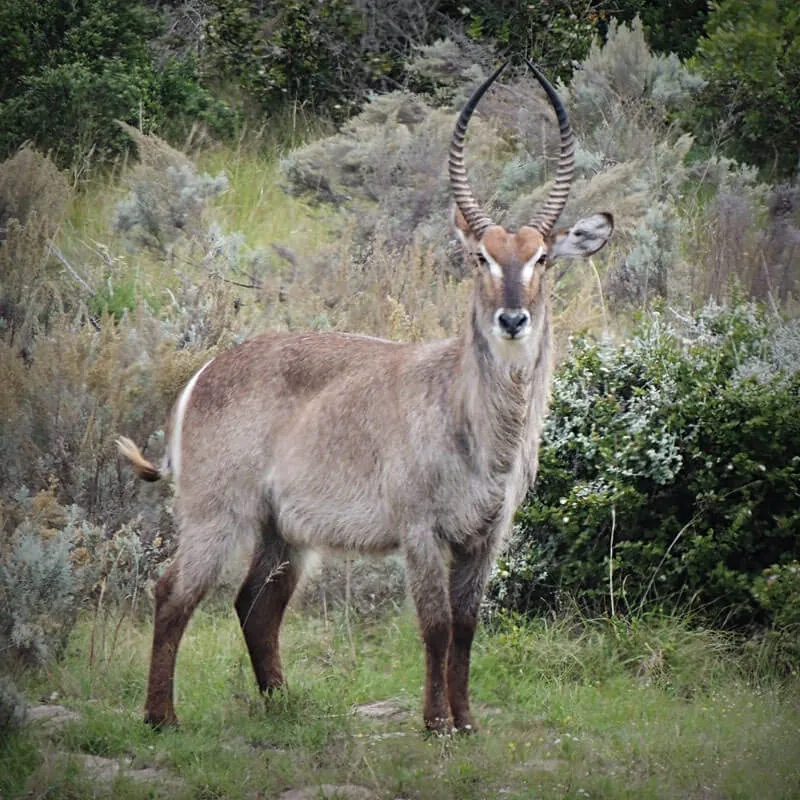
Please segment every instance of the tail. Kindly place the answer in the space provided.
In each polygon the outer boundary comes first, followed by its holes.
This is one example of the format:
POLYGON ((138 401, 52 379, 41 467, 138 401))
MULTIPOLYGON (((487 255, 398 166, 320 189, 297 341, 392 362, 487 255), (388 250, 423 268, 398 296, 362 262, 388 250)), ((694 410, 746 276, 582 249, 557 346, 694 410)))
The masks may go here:
POLYGON ((130 439, 126 437, 120 436, 116 442, 119 453, 128 460, 130 461, 138 477, 144 481, 153 482, 157 481, 163 477, 161 470, 143 456, 137 445, 130 439))

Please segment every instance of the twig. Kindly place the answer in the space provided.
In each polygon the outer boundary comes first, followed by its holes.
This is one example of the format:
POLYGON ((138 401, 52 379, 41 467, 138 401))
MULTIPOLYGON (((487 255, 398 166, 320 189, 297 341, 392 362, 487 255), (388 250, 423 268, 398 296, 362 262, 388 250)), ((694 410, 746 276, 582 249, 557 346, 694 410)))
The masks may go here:
POLYGON ((106 579, 104 576, 101 581, 101 587, 95 612, 94 619, 90 636, 89 666, 91 670, 94 664, 95 650, 95 635, 101 607, 106 588, 106 579))
POLYGON ((611 509, 612 525, 610 537, 609 566, 609 589, 611 609, 611 617, 615 618, 615 604, 614 597, 613 574, 614 543, 616 518, 615 511, 615 507, 613 504, 611 509))
POLYGON ((263 285, 252 283, 247 284, 226 278, 217 272, 209 270, 209 273, 212 278, 218 279, 226 283, 234 285, 238 287, 249 289, 261 289, 263 285))
POLYGON ((266 576, 259 589, 252 601, 248 609, 244 619, 241 623, 241 627, 244 629, 254 608, 268 585, 272 580, 281 575, 290 564, 290 561, 285 561, 272 568, 266 576))
POLYGON ((602 281, 598 270, 592 258, 588 258, 588 262, 594 272, 597 281, 598 291, 603 319, 603 324, 604 332, 608 333, 608 320, 602 285, 602 281))
POLYGON ((96 296, 96 292, 91 287, 76 271, 69 263, 61 251, 50 241, 49 246, 50 251, 70 273, 92 297, 96 296))
POLYGON ((345 589, 345 625, 351 652, 352 663, 355 667, 356 661, 356 654, 350 618, 350 610, 352 594, 351 593, 351 573, 352 561, 349 555, 345 561, 346 569, 345 578, 346 576, 345 589))
MULTIPOLYGON (((61 251, 50 241, 49 246, 50 252, 54 255, 80 285, 88 292, 91 297, 95 297, 96 293, 91 287, 77 272, 69 263, 61 251)), ((99 332, 101 328, 97 318, 90 314, 86 314, 91 325, 99 332)))

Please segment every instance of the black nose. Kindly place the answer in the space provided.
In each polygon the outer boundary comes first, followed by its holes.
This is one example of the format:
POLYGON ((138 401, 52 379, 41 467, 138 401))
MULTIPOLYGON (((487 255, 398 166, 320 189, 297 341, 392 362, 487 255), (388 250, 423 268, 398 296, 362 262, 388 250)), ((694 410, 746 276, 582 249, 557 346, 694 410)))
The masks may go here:
POLYGON ((500 328, 512 338, 516 336, 526 325, 529 321, 530 317, 529 313, 525 310, 516 310, 512 311, 503 311, 498 315, 497 320, 500 328))

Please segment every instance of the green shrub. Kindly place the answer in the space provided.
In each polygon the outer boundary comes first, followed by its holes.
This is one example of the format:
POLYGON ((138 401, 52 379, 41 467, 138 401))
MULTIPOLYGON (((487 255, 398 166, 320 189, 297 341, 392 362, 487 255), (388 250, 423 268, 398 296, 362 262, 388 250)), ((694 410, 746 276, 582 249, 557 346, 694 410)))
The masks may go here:
POLYGON ((754 581, 753 594, 759 605, 770 614, 772 621, 771 629, 764 633, 764 642, 771 661, 789 670, 796 671, 800 662, 800 562, 795 560, 784 564, 776 564, 769 567, 754 581))
POLYGON ((503 52, 522 52, 541 67, 551 80, 569 80, 576 62, 585 57, 595 36, 598 23, 605 13, 597 10, 592 0, 583 0, 577 3, 566 0, 520 3, 515 0, 477 0, 467 5, 462 3, 444 3, 439 10, 454 19, 463 21, 467 35, 476 40, 488 42, 503 52))
POLYGON ((216 0, 216 14, 208 21, 205 48, 206 71, 221 83, 232 83, 261 110, 274 112, 287 105, 307 106, 311 111, 343 119, 364 99, 369 80, 368 57, 360 45, 360 36, 364 30, 364 21, 358 8, 347 0, 319 3, 314 0, 273 0, 267 3, 253 3, 248 0, 216 0))
POLYGON ((736 159, 757 165, 772 177, 786 177, 797 173, 800 162, 797 132, 800 121, 800 11, 793 0, 725 0, 712 6, 707 25, 708 36, 699 43, 693 66, 708 83, 688 112, 688 119, 699 141, 704 144, 722 143, 726 151, 736 159))
POLYGON ((757 582, 764 568, 790 564, 800 553, 800 509, 795 498, 800 477, 800 417, 797 412, 800 387, 800 331, 797 322, 783 325, 746 304, 727 311, 713 306, 681 324, 669 326, 659 314, 641 326, 629 342, 621 346, 579 338, 555 379, 553 402, 540 455, 540 471, 535 490, 520 513, 509 551, 499 564, 492 597, 501 604, 522 611, 541 610, 568 594, 593 614, 691 602, 703 616, 737 626, 780 619, 778 610, 758 601, 757 582))
POLYGON ((649 45, 654 51, 664 54, 674 53, 682 59, 688 58, 694 53, 698 40, 702 37, 709 12, 709 0, 672 0, 668 3, 658 0, 615 0, 613 17, 620 22, 631 22, 637 15, 642 21, 649 45))
POLYGON ((0 95, 0 158, 8 155, 28 139, 40 149, 51 152, 60 165, 80 169, 128 151, 131 142, 113 121, 119 119, 150 129, 178 133, 199 118, 218 127, 229 125, 229 112, 200 87, 194 66, 189 56, 180 61, 167 57, 158 60, 151 44, 162 31, 161 18, 141 2, 116 3, 111 0, 79 0, 73 4, 49 0, 35 4, 15 0, 3 4, 0 14, 0 45, 5 40, 9 47, 0 49, 0 73, 4 90, 0 95))

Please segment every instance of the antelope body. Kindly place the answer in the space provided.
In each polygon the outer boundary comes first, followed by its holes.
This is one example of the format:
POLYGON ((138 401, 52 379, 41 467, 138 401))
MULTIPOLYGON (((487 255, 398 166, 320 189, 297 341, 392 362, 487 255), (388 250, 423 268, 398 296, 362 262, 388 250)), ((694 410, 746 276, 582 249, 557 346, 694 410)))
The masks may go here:
POLYGON ((454 221, 468 256, 476 261, 475 286, 463 335, 426 344, 405 344, 340 333, 264 333, 210 361, 187 385, 173 409, 164 467, 156 468, 129 439, 119 439, 119 447, 143 479, 156 480, 169 470, 174 474, 180 537, 176 557, 157 585, 154 639, 145 717, 153 725, 174 723, 173 682, 178 645, 191 614, 217 576, 229 552, 243 541, 254 548, 250 568, 235 603, 260 691, 270 692, 283 684, 278 638, 283 613, 301 574, 304 554, 314 549, 377 554, 400 549, 405 559, 409 588, 417 610, 426 657, 425 726, 433 731, 474 728, 468 697, 470 651, 484 588, 495 556, 511 525, 513 513, 536 476, 539 436, 546 411, 551 375, 551 326, 546 269, 559 256, 589 256, 605 244, 614 226, 608 213, 579 221, 568 233, 550 234, 564 205, 572 173, 573 138, 560 100, 541 74, 528 64, 554 104, 562 131, 560 168, 548 199, 532 224, 514 234, 492 223, 472 197, 463 163, 463 139, 472 111, 505 64, 478 89, 461 112, 450 149, 450 177, 457 209, 454 221))

